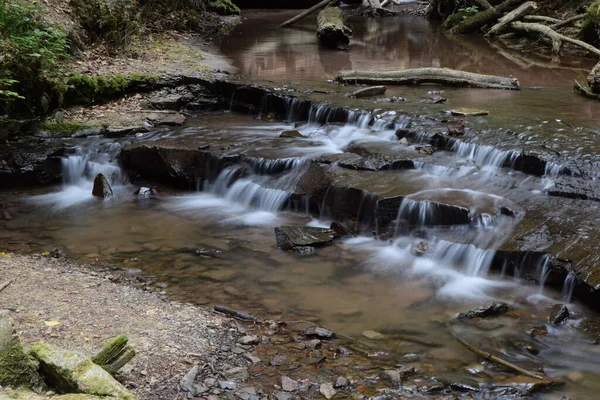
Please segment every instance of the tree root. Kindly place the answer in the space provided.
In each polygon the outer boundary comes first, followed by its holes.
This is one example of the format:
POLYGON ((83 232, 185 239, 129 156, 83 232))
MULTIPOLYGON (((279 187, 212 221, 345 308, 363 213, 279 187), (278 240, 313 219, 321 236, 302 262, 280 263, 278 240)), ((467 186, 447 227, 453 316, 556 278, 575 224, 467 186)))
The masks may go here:
POLYGON ((571 43, 599 56, 600 56, 600 49, 590 45, 580 40, 574 39, 561 34, 553 30, 552 28, 539 23, 512 22, 511 26, 514 30, 529 33, 536 33, 544 35, 552 40, 553 47, 553 51, 555 54, 559 54, 563 44, 565 42, 571 43))

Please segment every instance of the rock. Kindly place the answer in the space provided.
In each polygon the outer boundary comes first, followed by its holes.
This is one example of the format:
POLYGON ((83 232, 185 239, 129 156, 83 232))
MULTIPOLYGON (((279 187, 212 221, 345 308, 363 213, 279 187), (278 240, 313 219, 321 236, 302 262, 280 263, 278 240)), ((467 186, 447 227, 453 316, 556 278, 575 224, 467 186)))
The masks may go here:
POLYGON ((286 130, 282 132, 279 137, 284 138, 306 138, 306 136, 302 135, 299 131, 295 130, 286 130))
POLYGON ((320 385, 319 391, 327 400, 331 399, 336 395, 337 391, 336 391, 331 383, 325 383, 320 385))
POLYGON ((407 145, 408 143, 408 141, 406 137, 404 137, 400 139, 399 142, 400 144, 407 145))
POLYGON ((374 340, 382 339, 384 336, 384 335, 378 332, 371 330, 366 330, 362 332, 362 334, 363 336, 369 339, 374 340))
POLYGON ((313 340, 306 341, 305 344, 307 348, 312 350, 317 349, 321 347, 321 340, 317 339, 311 339, 313 340))
POLYGON ((547 335, 548 331, 546 326, 544 325, 536 325, 529 329, 527 333, 528 333, 530 337, 534 338, 543 337, 547 335))
POLYGON ((148 197, 155 196, 159 193, 153 188, 143 187, 138 188, 134 193, 137 197, 148 197))
POLYGON ((108 180, 103 174, 99 174, 95 177, 92 191, 92 195, 98 197, 103 198, 113 197, 113 192, 108 180))
POLYGON ((385 380, 394 385, 400 385, 409 377, 415 374, 416 372, 414 367, 401 367, 403 368, 392 370, 386 370, 380 373, 380 378, 385 380))
POLYGON ((302 332, 304 336, 311 337, 317 337, 321 339, 331 339, 335 337, 335 334, 331 331, 325 328, 324 328, 317 326, 313 326, 306 329, 302 332))
POLYGON ((330 244, 337 235, 332 229, 320 228, 301 226, 283 226, 274 229, 275 231, 277 246, 283 250, 289 250, 297 246, 321 246, 330 244))
POLYGON ((258 357, 250 353, 246 353, 245 355, 244 353, 244 357, 248 359, 252 364, 257 364, 261 362, 261 359, 258 357))
POLYGON ((489 112, 485 110, 472 109, 468 108, 459 108, 457 109, 453 109, 451 110, 451 114, 457 116, 484 116, 489 114, 489 112))
POLYGON ((281 379, 281 389, 287 392, 290 392, 298 390, 299 386, 298 382, 286 376, 282 376, 281 379))
POLYGON ((231 381, 218 381, 219 388, 223 389, 224 390, 235 390, 237 386, 237 385, 235 382, 231 381))
POLYGON ((150 104, 153 108, 162 110, 167 109, 177 109, 181 103, 183 96, 178 94, 171 94, 167 95, 150 99, 150 104))
POLYGON ((256 345, 260 343, 260 338, 256 335, 246 335, 248 336, 244 336, 239 339, 238 342, 239 343, 243 345, 256 345))
POLYGON ((428 99, 424 102, 431 104, 438 104, 445 103, 448 99, 440 95, 444 92, 438 91, 429 91, 427 95, 428 99))
POLYGON ((456 318, 459 319, 463 319, 482 318, 501 315, 506 313, 509 309, 508 304, 504 303, 495 302, 493 303, 489 303, 479 307, 477 309, 463 313, 458 314, 456 318))
POLYGON ((42 381, 37 371, 38 367, 38 363, 26 354, 18 337, 15 331, 13 321, 10 315, 9 311, 3 310, 0 313, 0 386, 24 387, 31 388, 39 387, 42 381))
POLYGON ((257 393, 257 392, 256 388, 252 387, 245 387, 236 392, 236 396, 242 400, 259 400, 260 398, 257 393))
POLYGON ((295 249, 296 255, 301 257, 315 255, 317 250, 313 247, 309 246, 297 246, 293 248, 295 249))
POLYGON ((463 136, 465 133, 465 124, 464 120, 458 119, 452 119, 454 120, 449 120, 447 123, 447 131, 449 136, 457 137, 458 136, 463 136))
POLYGON ((386 92, 387 88, 384 86, 372 86, 370 87, 362 88, 355 91, 350 95, 351 97, 360 98, 371 97, 375 96, 382 95, 386 92))
POLYGON ((347 228, 342 224, 338 222, 332 222, 330 226, 330 229, 334 231, 338 235, 341 237, 354 237, 355 235, 347 228))
POLYGON ((248 369, 244 367, 234 367, 224 372, 223 374, 226 378, 229 381, 240 382, 242 383, 247 381, 249 377, 248 369))
POLYGON ((547 320, 549 323, 557 325, 560 324, 569 318, 569 312, 566 306, 562 304, 556 304, 550 308, 549 313, 547 320))
POLYGON ((341 376, 337 378, 335 383, 334 386, 336 388, 342 388, 347 386, 348 384, 348 379, 344 377, 341 376))
POLYGON ((40 370, 47 382, 62 392, 75 392, 92 394, 100 396, 111 396, 126 400, 132 400, 137 398, 103 369, 84 356, 73 352, 62 350, 44 342, 38 342, 31 345, 29 353, 40 362, 40 370))
POLYGON ((567 379, 572 382, 577 383, 578 383, 584 380, 585 376, 581 371, 572 371, 567 375, 567 379))
POLYGON ((135 350, 130 346, 128 346, 128 337, 125 335, 120 335, 111 339, 104 345, 102 351, 92 358, 93 362, 101 367, 112 375, 113 375, 135 356, 135 350))
POLYGON ((161 116, 155 119, 147 118, 153 125, 157 127, 162 126, 179 126, 183 125, 186 121, 186 117, 184 115, 177 113, 173 114, 161 114, 161 116))
POLYGON ((186 392, 192 392, 194 389, 194 382, 199 371, 199 367, 200 366, 196 365, 181 379, 180 384, 181 389, 186 392))
POLYGON ((276 400, 291 400, 295 399, 295 396, 289 393, 284 392, 280 391, 278 391, 273 394, 276 400))
POLYGON ((269 363, 272 366, 279 366, 283 364, 286 361, 287 357, 288 356, 281 354, 280 354, 273 356, 269 363))

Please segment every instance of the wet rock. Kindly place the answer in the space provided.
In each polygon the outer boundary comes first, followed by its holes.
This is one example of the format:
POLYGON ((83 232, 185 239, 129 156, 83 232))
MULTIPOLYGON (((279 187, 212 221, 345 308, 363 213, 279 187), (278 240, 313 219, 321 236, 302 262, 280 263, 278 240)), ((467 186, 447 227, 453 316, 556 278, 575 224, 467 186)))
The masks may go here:
POLYGON ((366 330, 362 332, 362 334, 363 336, 371 340, 376 340, 381 339, 385 336, 384 335, 378 332, 371 330, 366 330))
POLYGON ((372 86, 370 87, 362 88, 355 91, 350 95, 351 97, 360 98, 372 97, 380 95, 382 95, 386 92, 387 88, 384 86, 372 86))
POLYGON ((431 91, 427 93, 427 97, 428 97, 425 103, 434 104, 438 104, 445 103, 448 99, 440 95, 444 92, 440 91, 431 91))
POLYGON ((590 317, 584 319, 577 323, 576 328, 584 335, 590 339, 596 344, 600 343, 600 317, 590 317))
POLYGON ((403 102, 407 101, 407 99, 403 97, 397 96, 393 96, 390 98, 390 102, 394 103, 399 102, 403 102))
POLYGON ((458 319, 465 319, 480 318, 491 317, 500 315, 504 314, 509 311, 509 306, 505 303, 495 302, 483 305, 474 310, 458 314, 456 317, 458 319))
POLYGON ((449 136, 455 136, 453 137, 463 136, 465 133, 465 121, 460 119, 452 119, 454 120, 449 120, 447 124, 447 131, 449 136))
POLYGON ((577 383, 581 382, 585 379, 585 375, 580 371, 572 371, 567 375, 567 379, 572 382, 577 383))
POLYGON ((292 394, 280 391, 276 391, 278 392, 274 392, 273 395, 274 396, 276 400, 294 400, 296 397, 293 395, 292 394))
POLYGON ((416 369, 413 367, 403 367, 399 369, 390 370, 386 370, 380 373, 380 378, 395 386, 400 385, 408 378, 416 373, 416 369))
POLYGON ((354 237, 355 235, 347 228, 342 224, 338 222, 332 222, 330 226, 330 229, 334 231, 338 235, 341 237, 354 237))
POLYGON ((177 113, 171 114, 161 115, 157 117, 149 117, 148 120, 152 125, 156 127, 165 126, 179 126, 183 125, 186 121, 186 117, 184 115, 177 113))
POLYGON ((138 189, 133 193, 138 197, 150 197, 158 195, 157 194, 157 192, 154 188, 142 187, 138 189))
POLYGON ((334 386, 336 388, 342 388, 348 386, 348 382, 349 383, 347 378, 341 376, 337 378, 335 383, 334 386))
POLYGON ((107 178, 103 174, 99 174, 95 177, 92 192, 92 196, 99 197, 104 199, 113 196, 113 192, 107 178))
POLYGON ((330 330, 317 326, 312 326, 302 331, 302 334, 307 337, 316 337, 322 339, 331 339, 335 337, 335 334, 330 330))
POLYGON ((566 306, 562 304, 556 304, 549 309, 549 313, 547 319, 549 323, 557 325, 562 323, 569 318, 569 312, 566 306))
POLYGON ((422 240, 411 244, 410 253, 416 256, 421 256, 428 252, 428 251, 432 249, 433 245, 430 241, 422 240))
POLYGON ((544 325, 537 325, 528 330, 528 335, 533 338, 537 338, 546 336, 548 333, 547 327, 544 325))
POLYGON ((489 114, 489 111, 483 110, 474 109, 466 108, 459 108, 457 109, 453 109, 451 110, 451 114, 457 116, 484 116, 489 114))
POLYGON ((257 393, 257 392, 256 388, 252 387, 245 387, 236 392, 236 396, 242 400, 259 400, 260 398, 257 393))
POLYGON ((248 336, 244 336, 239 339, 238 342, 239 343, 243 345, 256 345, 260 343, 260 338, 256 335, 246 335, 248 336))
POLYGON ((305 341, 306 347, 307 348, 312 350, 316 349, 319 349, 321 346, 321 340, 317 339, 313 339, 306 342, 305 341))
POLYGON ((103 136, 110 138, 121 138, 129 135, 133 135, 139 133, 144 133, 149 131, 147 127, 143 126, 127 126, 123 127, 112 127, 108 128, 103 131, 103 136))
POLYGON ((284 250, 288 250, 298 246, 321 246, 330 244, 337 235, 334 231, 329 229, 301 226, 282 226, 275 229, 276 241, 278 247, 284 250))
POLYGON ((218 385, 220 389, 227 390, 234 390, 237 388, 237 384, 235 382, 231 381, 218 381, 218 385))
POLYGON ((15 330, 13 321, 10 315, 9 311, 3 310, 0 313, 0 386, 25 387, 39 387, 42 381, 37 371, 38 367, 38 363, 26 354, 18 337, 15 330))
POLYGON ((281 389, 287 392, 292 392, 298 390, 299 386, 298 382, 286 376, 282 376, 281 379, 281 389))
POLYGON ((169 109, 177 109, 181 105, 183 96, 178 94, 169 94, 150 99, 150 104, 153 108, 162 110, 169 109))
POLYGON ((245 382, 249 379, 249 374, 247 368, 243 367, 235 367, 223 372, 224 377, 229 381, 240 382, 245 382))
POLYGON ((600 188, 597 180, 594 180, 572 177, 573 176, 557 177, 553 179, 553 186, 547 190, 548 195, 553 196, 577 199, 583 200, 600 201, 600 188))
POLYGON ((337 391, 336 391, 331 383, 325 383, 320 385, 319 391, 327 400, 331 399, 336 395, 337 391))
POLYGON ((286 130, 282 132, 279 137, 284 138, 304 138, 307 136, 302 135, 299 131, 295 130, 286 130))
POLYGON ((71 392, 86 393, 101 396, 113 396, 124 400, 131 399, 136 399, 136 397, 118 382, 107 372, 99 366, 95 364, 88 358, 73 352, 62 350, 43 342, 36 342, 30 348, 30 354, 40 362, 40 370, 45 377, 47 382, 54 387, 63 392, 71 392))

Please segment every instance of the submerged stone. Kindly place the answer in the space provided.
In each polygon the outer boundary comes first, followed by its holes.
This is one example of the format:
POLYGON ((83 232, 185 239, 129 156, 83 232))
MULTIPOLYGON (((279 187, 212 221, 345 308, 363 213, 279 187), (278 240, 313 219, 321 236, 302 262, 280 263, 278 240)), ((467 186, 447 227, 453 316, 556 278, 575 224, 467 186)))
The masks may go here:
POLYGON ((321 246, 330 244, 337 235, 332 229, 320 228, 300 226, 282 226, 275 229, 276 241, 278 247, 284 250, 288 250, 298 246, 321 246))
POLYGON ((104 198, 113 197, 113 192, 108 180, 103 174, 99 174, 95 177, 92 191, 92 195, 96 197, 104 198))

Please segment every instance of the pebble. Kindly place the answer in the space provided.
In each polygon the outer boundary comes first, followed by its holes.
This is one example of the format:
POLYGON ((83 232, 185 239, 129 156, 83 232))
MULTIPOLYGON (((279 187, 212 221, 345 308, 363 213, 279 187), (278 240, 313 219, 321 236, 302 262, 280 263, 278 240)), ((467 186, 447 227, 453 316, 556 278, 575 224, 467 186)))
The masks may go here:
POLYGON ((255 345, 259 343, 260 341, 259 337, 256 335, 246 335, 248 336, 244 336, 239 339, 238 342, 239 343, 243 345, 255 345))
POLYGON ((234 390, 236 389, 237 385, 235 382, 231 381, 219 381, 218 384, 221 389, 234 390))
POLYGON ((283 390, 287 392, 291 392, 297 390, 298 390, 299 386, 298 382, 286 376, 282 376, 281 379, 281 386, 283 390))
POLYGON ((328 400, 333 398, 337 392, 336 391, 331 383, 323 383, 325 384, 321 384, 319 390, 322 395, 328 400))
POLYGON ((247 353, 243 355, 250 361, 253 363, 251 364, 257 364, 261 362, 261 359, 258 357, 250 353, 247 353))
POLYGON ((235 367, 228 370, 223 373, 224 375, 228 380, 228 381, 245 382, 249 379, 249 374, 247 368, 243 367, 235 367))
POLYGON ((342 388, 347 386, 348 384, 348 379, 347 379, 344 377, 341 376, 337 378, 335 383, 334 386, 336 388, 342 388))
POLYGON ((571 382, 577 383, 583 381, 585 377, 583 373, 579 371, 573 371, 568 374, 567 377, 571 382))
POLYGON ((334 337, 335 335, 332 331, 328 330, 328 329, 317 326, 313 326, 304 330, 303 333, 306 336, 316 336, 322 339, 330 339, 334 337))
POLYGON ((186 392, 191 392, 193 391, 193 387, 194 381, 199 371, 199 367, 200 366, 196 365, 181 379, 180 384, 181 389, 186 392))

